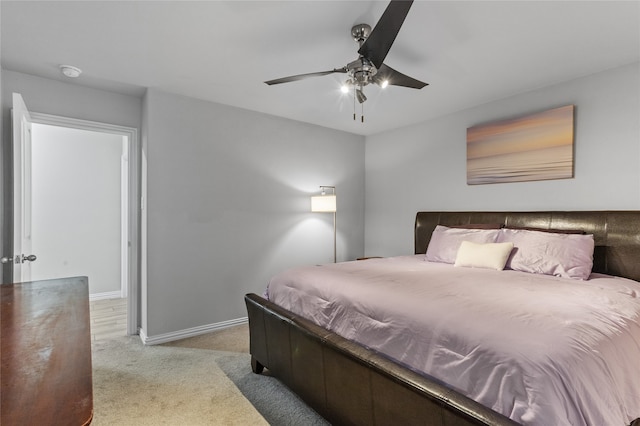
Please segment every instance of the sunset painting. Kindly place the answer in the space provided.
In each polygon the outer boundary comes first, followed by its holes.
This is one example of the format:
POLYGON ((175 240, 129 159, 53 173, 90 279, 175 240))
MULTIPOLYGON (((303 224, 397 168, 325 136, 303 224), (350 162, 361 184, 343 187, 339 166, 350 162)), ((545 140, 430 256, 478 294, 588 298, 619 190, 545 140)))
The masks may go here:
POLYGON ((522 117, 467 128, 467 184, 471 185, 510 182, 573 178, 573 130, 574 104, 522 117))

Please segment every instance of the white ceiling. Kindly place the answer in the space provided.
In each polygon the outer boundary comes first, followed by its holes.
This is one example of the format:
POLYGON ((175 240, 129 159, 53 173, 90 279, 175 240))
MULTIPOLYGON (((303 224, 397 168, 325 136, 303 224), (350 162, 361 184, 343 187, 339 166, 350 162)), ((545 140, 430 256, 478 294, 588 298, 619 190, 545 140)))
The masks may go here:
POLYGON ((383 90, 374 85, 366 86, 365 123, 353 122, 353 98, 340 93, 339 88, 346 75, 338 74, 268 87, 263 81, 295 74, 323 71, 343 66, 357 58, 357 45, 350 36, 350 27, 361 22, 374 26, 389 2, 372 1, 30 1, 1 1, 1 68, 61 80, 59 64, 71 64, 84 70, 80 78, 70 82, 140 96, 147 87, 266 113, 363 135, 368 135, 422 121, 501 98, 640 60, 640 1, 415 1, 385 63, 398 71, 431 84, 421 90, 390 86, 383 90))

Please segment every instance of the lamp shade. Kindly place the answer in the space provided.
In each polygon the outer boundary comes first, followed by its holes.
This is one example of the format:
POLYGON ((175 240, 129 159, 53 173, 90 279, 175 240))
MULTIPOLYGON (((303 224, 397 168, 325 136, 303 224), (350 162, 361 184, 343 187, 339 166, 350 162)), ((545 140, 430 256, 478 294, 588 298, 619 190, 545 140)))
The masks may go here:
POLYGON ((320 195, 311 197, 311 212, 336 212, 336 194, 330 195, 320 195))

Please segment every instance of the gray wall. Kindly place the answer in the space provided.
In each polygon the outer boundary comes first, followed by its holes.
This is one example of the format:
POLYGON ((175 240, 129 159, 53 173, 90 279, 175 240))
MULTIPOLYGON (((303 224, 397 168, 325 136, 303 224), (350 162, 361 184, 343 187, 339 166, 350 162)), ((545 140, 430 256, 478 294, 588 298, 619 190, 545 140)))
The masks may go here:
POLYGON ((143 300, 147 300, 145 332, 149 337, 247 316, 242 296, 248 292, 262 293, 270 276, 291 266, 333 262, 333 229, 332 214, 310 213, 310 195, 318 193, 318 185, 336 185, 338 198, 338 260, 351 260, 363 255, 364 248, 364 137, 231 107, 149 89, 145 98, 143 136, 143 156, 147 161, 147 283, 143 290, 143 300))
POLYGON ((140 321, 148 337, 245 317, 242 294, 250 291, 262 292, 270 275, 290 266, 331 262, 333 254, 333 226, 331 214, 310 214, 310 194, 317 193, 319 185, 336 185, 338 195, 338 260, 347 260, 362 256, 364 249, 364 137, 358 136, 239 109, 150 90, 144 100, 137 98, 4 70, 2 76, 2 111, 4 123, 5 161, 10 153, 5 153, 10 140, 9 124, 12 92, 20 92, 32 111, 139 128, 144 147, 142 171, 148 165, 148 178, 142 182, 150 191, 143 219, 149 226, 140 230, 148 253, 148 265, 141 264, 143 281, 148 283, 141 297, 140 321))
POLYGON ((640 209, 640 67, 637 63, 486 104, 416 125, 368 137, 366 144, 366 203, 365 254, 387 256, 413 253, 413 228, 416 212, 422 210, 556 210, 640 209), (573 179, 467 186, 466 181, 466 129, 474 125, 569 104, 575 104, 575 174, 573 179))
POLYGON ((141 128, 144 167, 148 165, 146 225, 140 232, 147 237, 148 265, 141 264, 146 284, 142 297, 142 324, 148 337, 245 317, 242 295, 247 292, 262 292, 269 277, 281 270, 295 265, 324 263, 332 260, 332 216, 309 212, 309 197, 322 185, 338 186, 338 260, 351 260, 364 254, 386 256, 412 253, 413 221, 417 210, 640 209, 640 132, 639 67, 638 63, 483 105, 430 121, 366 138, 209 102, 148 90, 145 100, 2 70, 3 156, 9 143, 11 92, 19 92, 33 111, 141 128), (568 104, 576 105, 575 179, 475 186, 466 186, 466 128, 472 125, 568 104))
MULTIPOLYGON (((141 98, 86 87, 76 84, 38 77, 12 71, 2 70, 2 104, 3 118, 6 124, 10 118, 10 111, 13 92, 21 93, 26 105, 30 111, 130 127, 140 128, 142 109, 142 102, 141 98)), ((10 126, 4 126, 5 138, 8 134, 10 126)))

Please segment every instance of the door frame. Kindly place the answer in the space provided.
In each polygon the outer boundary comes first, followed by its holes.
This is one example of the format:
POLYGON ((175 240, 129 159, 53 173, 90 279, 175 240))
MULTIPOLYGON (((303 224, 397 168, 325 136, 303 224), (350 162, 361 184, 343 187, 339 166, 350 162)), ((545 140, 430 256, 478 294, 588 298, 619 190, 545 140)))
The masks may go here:
POLYGON ((140 325, 139 320, 140 279, 141 245, 140 227, 141 209, 141 199, 140 190, 141 186, 140 163, 140 142, 138 138, 138 130, 134 128, 92 121, 34 112, 30 112, 32 123, 48 125, 120 135, 128 138, 128 175, 126 193, 128 212, 122 214, 127 223, 123 235, 122 251, 126 251, 126 255, 122 255, 123 267, 123 275, 126 275, 127 317, 127 334, 132 335, 138 334, 140 325))

